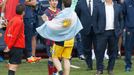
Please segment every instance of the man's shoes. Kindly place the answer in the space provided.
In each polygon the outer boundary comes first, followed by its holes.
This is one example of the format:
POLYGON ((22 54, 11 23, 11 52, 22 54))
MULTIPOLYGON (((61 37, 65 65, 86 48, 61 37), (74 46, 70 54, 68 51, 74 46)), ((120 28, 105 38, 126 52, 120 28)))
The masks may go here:
POLYGON ((97 70, 95 75, 99 75, 103 74, 103 71, 99 71, 97 70))
POLYGON ((108 71, 108 75, 114 75, 113 71, 108 71))
POLYGON ((85 56, 83 54, 79 56, 80 61, 81 60, 85 60, 85 56))
POLYGON ((130 67, 126 67, 125 70, 125 72, 130 72, 131 70, 131 68, 130 67))

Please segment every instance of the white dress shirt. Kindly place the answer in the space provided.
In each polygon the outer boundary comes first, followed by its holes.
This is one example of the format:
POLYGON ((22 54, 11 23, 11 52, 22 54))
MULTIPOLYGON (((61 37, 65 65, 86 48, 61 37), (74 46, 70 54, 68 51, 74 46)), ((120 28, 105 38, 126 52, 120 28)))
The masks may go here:
POLYGON ((88 0, 86 0, 88 8, 89 6, 89 1, 90 1, 90 6, 91 4, 90 8, 91 6, 91 16, 93 12, 93 0, 88 0))
POLYGON ((110 5, 109 5, 105 3, 105 7, 106 17, 106 26, 105 30, 114 30, 114 12, 113 3, 110 5))

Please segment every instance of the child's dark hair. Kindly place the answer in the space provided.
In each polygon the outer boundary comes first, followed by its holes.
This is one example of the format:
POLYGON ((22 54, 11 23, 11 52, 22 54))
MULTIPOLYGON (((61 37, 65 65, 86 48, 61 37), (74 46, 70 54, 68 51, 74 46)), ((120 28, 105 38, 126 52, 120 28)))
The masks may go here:
POLYGON ((71 5, 72 0, 64 0, 62 1, 64 6, 65 7, 70 7, 71 5))
POLYGON ((25 6, 22 4, 18 4, 16 7, 16 14, 21 15, 22 15, 25 9, 25 6))

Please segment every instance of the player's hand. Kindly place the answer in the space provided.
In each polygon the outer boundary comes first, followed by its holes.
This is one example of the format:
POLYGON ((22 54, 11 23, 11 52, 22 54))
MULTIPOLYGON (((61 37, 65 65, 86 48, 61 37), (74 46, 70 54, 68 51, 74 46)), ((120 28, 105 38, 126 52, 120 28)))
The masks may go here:
POLYGON ((49 20, 47 15, 45 14, 42 16, 41 16, 43 20, 44 21, 48 21, 49 20))
POLYGON ((5 18, 4 25, 3 27, 7 27, 8 23, 8 22, 5 18))
POLYGON ((0 17, 0 20, 1 28, 3 28, 7 27, 8 22, 4 17, 0 17))
POLYGON ((4 50, 5 53, 9 52, 10 50, 7 46, 4 50))

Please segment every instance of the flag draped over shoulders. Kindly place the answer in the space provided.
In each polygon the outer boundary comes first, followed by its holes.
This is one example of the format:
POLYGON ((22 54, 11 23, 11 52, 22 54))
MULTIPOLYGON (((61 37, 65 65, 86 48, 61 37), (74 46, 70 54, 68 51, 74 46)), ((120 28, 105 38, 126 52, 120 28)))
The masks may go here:
POLYGON ((55 18, 50 21, 46 21, 44 24, 37 28, 36 29, 39 34, 43 37, 54 41, 63 41, 68 40, 76 36, 77 33, 83 28, 81 23, 75 12, 75 11, 70 8, 66 8, 64 9, 60 12, 59 13, 55 18), (63 26, 66 25, 68 26, 63 26))
POLYGON ((79 19, 74 10, 78 0, 72 0, 72 4, 71 7, 63 9, 62 11, 57 14, 57 16, 50 21, 46 21, 44 24, 37 28, 36 29, 39 34, 43 37, 54 41, 63 41, 68 40, 75 37, 78 32, 82 29, 83 29, 82 25, 79 19))

